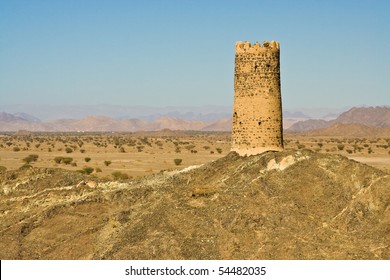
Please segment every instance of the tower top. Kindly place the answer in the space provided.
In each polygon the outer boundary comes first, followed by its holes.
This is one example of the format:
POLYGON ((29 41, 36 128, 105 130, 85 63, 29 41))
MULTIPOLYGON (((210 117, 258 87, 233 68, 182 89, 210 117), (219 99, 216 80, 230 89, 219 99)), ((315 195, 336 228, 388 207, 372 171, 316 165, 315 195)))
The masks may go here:
POLYGON ((236 43, 236 53, 245 53, 254 54, 272 51, 279 51, 279 43, 275 41, 267 42, 269 41, 264 41, 262 45, 257 42, 255 44, 251 45, 251 43, 247 41, 243 42, 239 41, 237 42, 236 43))

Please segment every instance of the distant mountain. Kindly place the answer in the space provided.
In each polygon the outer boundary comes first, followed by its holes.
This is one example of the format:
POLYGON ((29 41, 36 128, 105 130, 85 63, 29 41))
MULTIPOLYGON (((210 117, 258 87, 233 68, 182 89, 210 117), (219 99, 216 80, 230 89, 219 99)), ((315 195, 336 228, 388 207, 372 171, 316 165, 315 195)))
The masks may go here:
POLYGON ((381 107, 365 107, 353 108, 339 115, 336 119, 328 121, 322 120, 310 120, 300 121, 294 124, 285 131, 291 132, 303 132, 313 130, 321 129, 330 127, 336 123, 341 124, 358 124, 380 128, 390 127, 390 107, 385 106, 381 107))
POLYGON ((218 120, 210 124, 202 129, 204 131, 231 131, 232 129, 232 119, 230 118, 226 118, 224 119, 218 120))
POLYGON ((301 112, 297 112, 283 111, 283 117, 286 118, 298 118, 309 119, 310 117, 301 112))
POLYGON ((351 123, 355 123, 373 126, 378 127, 390 127, 390 107, 366 107, 356 108, 354 107, 348 111, 341 114, 336 120, 336 122, 346 124, 351 123))
POLYGON ((225 119, 214 121, 185 120, 180 118, 162 117, 152 121, 148 121, 137 119, 115 119, 105 116, 90 116, 80 119, 62 119, 45 122, 39 122, 31 116, 28 120, 13 114, 4 113, 0 113, 0 131, 18 131, 22 130, 29 131, 49 131, 47 132, 61 131, 65 132, 78 131, 102 132, 107 131, 124 132, 147 131, 157 131, 166 129, 173 130, 198 130, 209 131, 214 129, 218 131, 230 130, 229 122, 231 124, 231 119, 225 119))
POLYGON ((288 128, 287 131, 292 132, 303 132, 316 129, 325 128, 329 126, 331 122, 319 119, 312 120, 314 119, 308 119, 310 120, 300 121, 296 123, 295 123, 288 128))
POLYGON ((329 127, 310 131, 305 135, 312 136, 329 136, 338 137, 336 136, 345 137, 365 137, 369 136, 374 137, 383 137, 390 136, 390 127, 382 128, 355 123, 347 124, 338 123, 334 123, 329 127))
POLYGON ((39 123, 42 121, 40 119, 28 114, 20 112, 12 114, 17 117, 21 118, 30 122, 39 123))

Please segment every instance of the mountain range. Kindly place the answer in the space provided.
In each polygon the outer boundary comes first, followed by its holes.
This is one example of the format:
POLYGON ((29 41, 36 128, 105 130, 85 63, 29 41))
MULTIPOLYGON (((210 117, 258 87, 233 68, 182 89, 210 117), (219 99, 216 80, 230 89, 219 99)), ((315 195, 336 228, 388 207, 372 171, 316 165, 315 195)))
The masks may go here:
POLYGON ((390 107, 386 106, 379 106, 375 107, 354 107, 347 111, 341 114, 336 118, 332 120, 314 119, 305 120, 297 122, 290 126, 286 131, 289 132, 304 132, 313 131, 314 134, 321 135, 328 135, 330 134, 335 136, 353 130, 352 134, 370 134, 369 131, 374 132, 384 132, 389 135, 386 128, 390 128, 390 107), (366 133, 362 132, 366 131, 366 133))
MULTIPOLYGON (((147 131, 157 131, 165 129, 176 130, 221 131, 231 131, 232 125, 231 119, 229 114, 221 109, 220 111, 216 110, 214 114, 211 111, 195 112, 174 111, 149 115, 144 118, 114 118, 110 116, 91 115, 81 118, 66 118, 46 121, 42 121, 37 117, 24 113, 0 113, 0 131, 17 131, 21 130, 49 132, 72 132, 76 131, 97 132, 124 132, 147 131)), ((284 112, 284 128, 286 132, 296 132, 303 133, 311 132, 315 135, 343 135, 352 129, 354 135, 361 134, 369 134, 372 132, 388 135, 387 128, 390 128, 390 107, 383 106, 379 107, 354 107, 336 117, 333 113, 324 117, 324 119, 311 119, 306 115, 300 112, 284 112), (330 116, 335 116, 335 119, 329 120, 330 116)))

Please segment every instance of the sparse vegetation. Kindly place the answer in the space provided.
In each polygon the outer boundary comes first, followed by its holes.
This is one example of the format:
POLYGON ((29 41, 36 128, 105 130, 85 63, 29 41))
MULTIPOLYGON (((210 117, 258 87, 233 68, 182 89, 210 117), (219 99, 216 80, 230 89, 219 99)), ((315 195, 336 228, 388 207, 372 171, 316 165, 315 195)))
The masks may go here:
POLYGON ((32 162, 36 162, 38 160, 39 156, 35 154, 32 154, 28 156, 23 159, 23 161, 27 163, 28 164, 30 164, 32 162))
POLYGON ((118 179, 124 180, 129 178, 128 174, 118 171, 114 171, 113 173, 112 171, 112 177, 116 180, 120 180, 118 179))
POLYGON ((180 165, 182 163, 182 159, 177 158, 173 160, 175 161, 174 162, 176 166, 180 165))

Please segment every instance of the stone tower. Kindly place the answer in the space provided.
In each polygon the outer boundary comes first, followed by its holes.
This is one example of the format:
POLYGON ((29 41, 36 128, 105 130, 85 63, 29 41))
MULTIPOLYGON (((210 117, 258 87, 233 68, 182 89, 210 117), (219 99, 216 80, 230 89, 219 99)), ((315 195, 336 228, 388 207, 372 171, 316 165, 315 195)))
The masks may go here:
POLYGON ((236 42, 235 59, 234 96, 233 125, 232 136, 232 151, 236 151, 239 155, 250 155, 259 154, 266 151, 278 151, 283 150, 282 109, 281 100, 280 63, 280 54, 279 43, 274 41, 270 42, 265 41, 262 45, 256 42, 253 46, 248 42, 236 42))

